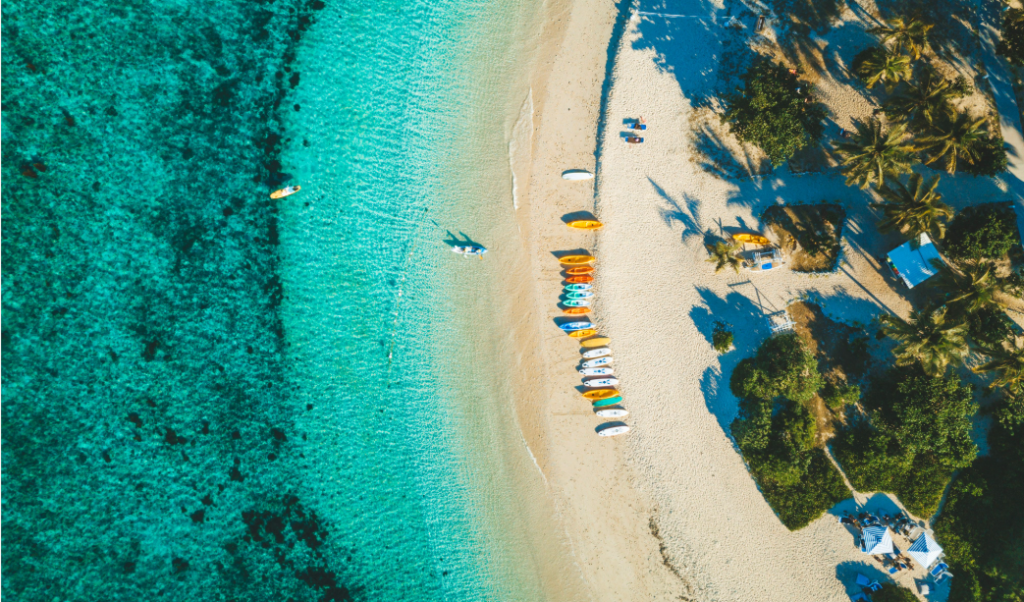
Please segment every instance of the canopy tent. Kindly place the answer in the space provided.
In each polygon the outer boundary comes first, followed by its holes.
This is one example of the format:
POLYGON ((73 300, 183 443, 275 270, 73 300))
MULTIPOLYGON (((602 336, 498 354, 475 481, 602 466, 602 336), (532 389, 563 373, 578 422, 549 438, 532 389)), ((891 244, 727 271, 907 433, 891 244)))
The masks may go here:
POLYGON ((914 241, 907 242, 887 254, 887 263, 894 275, 909 288, 913 288, 937 273, 937 269, 933 264, 933 259, 942 262, 941 257, 927 234, 921 233, 917 248, 914 248, 914 241))
POLYGON ((889 554, 893 553, 893 543, 891 531, 887 527, 879 526, 871 526, 863 529, 861 540, 861 551, 867 554, 875 555, 878 554, 889 554))
POLYGON ((908 552, 910 556, 925 568, 929 567, 941 554, 943 550, 937 543, 928 533, 925 533, 920 537, 909 547, 908 552))

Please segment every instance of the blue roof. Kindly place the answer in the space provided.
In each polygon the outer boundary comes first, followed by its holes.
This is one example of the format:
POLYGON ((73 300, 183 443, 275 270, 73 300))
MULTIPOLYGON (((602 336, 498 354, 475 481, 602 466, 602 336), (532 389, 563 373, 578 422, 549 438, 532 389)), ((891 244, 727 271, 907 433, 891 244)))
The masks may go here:
POLYGON ((912 242, 908 242, 888 253, 889 260, 901 279, 910 289, 938 273, 936 267, 932 265, 932 260, 942 261, 941 257, 927 234, 921 234, 919 248, 912 248, 912 242))

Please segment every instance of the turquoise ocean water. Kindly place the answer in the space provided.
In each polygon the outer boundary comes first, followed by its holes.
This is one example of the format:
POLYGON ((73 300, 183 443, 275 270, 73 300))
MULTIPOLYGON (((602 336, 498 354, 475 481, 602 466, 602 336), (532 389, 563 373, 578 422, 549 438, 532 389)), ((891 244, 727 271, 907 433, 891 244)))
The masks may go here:
POLYGON ((8 2, 3 6, 3 595, 22 600, 544 600, 560 545, 549 516, 523 501, 543 497, 543 486, 517 431, 512 406, 517 356, 509 292, 523 271, 510 188, 508 138, 527 90, 525 77, 540 9, 526 1, 193 3, 8 2), (448 251, 445 241, 464 234, 492 249, 486 260, 464 260, 448 251), (302 193, 273 203, 266 192, 285 183, 300 183, 302 193))

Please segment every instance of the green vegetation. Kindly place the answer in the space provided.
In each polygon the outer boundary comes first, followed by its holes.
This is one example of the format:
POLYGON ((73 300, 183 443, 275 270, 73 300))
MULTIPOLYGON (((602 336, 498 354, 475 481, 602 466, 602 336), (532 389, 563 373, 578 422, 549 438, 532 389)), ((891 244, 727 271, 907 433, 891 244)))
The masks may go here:
POLYGON ((713 346, 717 352, 721 354, 727 352, 732 348, 734 339, 734 334, 728 330, 727 325, 722 322, 715 322, 712 339, 713 339, 713 346))
POLYGON ((927 233, 937 240, 944 238, 946 229, 945 222, 953 216, 953 209, 941 201, 941 195, 934 191, 940 181, 937 175, 925 183, 921 174, 914 173, 909 179, 908 186, 898 180, 879 186, 878 193, 886 202, 873 204, 874 207, 882 209, 885 217, 878 225, 879 232, 899 231, 911 240, 917 240, 922 233, 927 233))
POLYGON ((843 174, 847 176, 846 185, 859 185, 863 190, 871 183, 882 187, 887 176, 897 176, 903 173, 909 173, 915 161, 913 146, 902 142, 906 132, 906 126, 902 124, 894 125, 888 132, 884 132, 879 121, 873 120, 867 123, 855 123, 857 131, 853 136, 851 141, 838 143, 837 150, 842 158, 843 174))
POLYGON ((860 491, 886 491, 895 493, 903 504, 915 515, 928 517, 935 512, 944 489, 954 471, 969 466, 978 453, 971 439, 971 417, 976 411, 971 388, 956 377, 939 377, 926 374, 918 365, 891 370, 871 383, 863 402, 869 417, 842 431, 834 441, 833 449, 851 483, 860 491))
POLYGON ((725 110, 721 121, 731 123, 733 131, 741 140, 754 144, 761 148, 775 166, 782 165, 799 150, 820 140, 824 130, 822 122, 827 114, 824 108, 811 100, 809 85, 801 81, 783 65, 758 61, 750 66, 743 77, 744 88, 724 96, 725 110))
POLYGON ((741 399, 739 416, 731 426, 732 433, 765 497, 785 526, 792 530, 803 527, 849 494, 840 476, 821 449, 815 447, 816 421, 802 402, 809 401, 823 384, 815 358, 795 332, 767 339, 753 358, 744 359, 734 372, 730 382, 731 390, 741 399))
POLYGON ((728 243, 724 241, 717 241, 712 245, 708 245, 707 248, 712 257, 705 261, 716 264, 715 273, 719 272, 726 267, 731 267, 738 273, 742 264, 742 260, 736 253, 740 245, 736 243, 728 243))
POLYGON ((920 364, 925 372, 934 376, 942 375, 950 363, 965 357, 968 352, 966 337, 967 325, 961 320, 952 317, 946 307, 940 307, 911 312, 909 319, 905 320, 893 315, 880 316, 881 332, 899 342, 893 351, 898 366, 920 364))
POLYGON ((833 410, 837 410, 847 405, 857 403, 861 397, 861 391, 859 386, 841 383, 827 383, 821 393, 822 399, 829 408, 833 410))
POLYGON ((906 123, 915 129, 923 131, 930 127, 939 119, 950 118, 955 114, 951 99, 956 95, 950 82, 943 79, 932 69, 924 69, 918 84, 909 82, 905 90, 890 97, 881 104, 888 120, 898 123, 906 123))
POLYGON ((1015 212, 1010 204, 1000 203, 989 203, 981 205, 967 207, 956 215, 949 226, 943 250, 948 257, 957 261, 991 259, 1000 259, 1006 257, 1014 246, 1020 244, 1015 212))
POLYGON ((997 53, 1007 58, 1008 61, 1017 66, 1024 66, 1024 10, 1017 8, 1011 8, 1004 13, 1002 39, 997 46, 997 53))
POLYGON ((1010 394, 1016 396, 1024 394, 1024 339, 1020 338, 1006 339, 1000 344, 983 347, 981 351, 991 359, 983 364, 972 369, 976 372, 994 372, 996 376, 995 380, 991 383, 991 387, 1006 387, 1010 394))
POLYGON ((801 272, 820 272, 834 270, 840 254, 840 242, 846 214, 845 209, 840 205, 832 203, 797 205, 774 205, 767 207, 761 216, 762 222, 774 231, 780 240, 783 250, 787 252, 790 260, 789 265, 791 270, 801 272))
POLYGON ((852 66, 854 71, 865 83, 868 88, 872 88, 879 83, 883 84, 887 92, 891 93, 896 84, 910 79, 912 75, 911 58, 900 53, 884 47, 871 47, 859 53, 854 59, 852 66))
POLYGON ((998 277, 993 265, 986 262, 969 262, 956 267, 944 263, 938 274, 930 284, 946 292, 946 304, 956 313, 966 316, 985 308, 1005 308, 1007 296, 1020 294, 1018 277, 998 277))
POLYGON ((889 582, 881 584, 881 589, 871 594, 871 602, 918 602, 918 598, 909 590, 889 582))
POLYGON ((943 159, 946 171, 951 175, 956 173, 958 160, 970 165, 976 165, 980 160, 980 147, 986 144, 990 138, 984 128, 985 120, 966 113, 961 113, 952 118, 938 121, 931 130, 929 135, 923 137, 920 142, 924 148, 928 149, 928 158, 926 163, 930 164, 943 159))
POLYGON ((899 16, 886 21, 886 25, 867 29, 868 33, 878 35, 882 44, 892 43, 891 49, 895 53, 900 53, 905 49, 909 54, 914 60, 920 59, 923 52, 929 49, 930 45, 928 37, 934 26, 913 18, 907 19, 899 16))

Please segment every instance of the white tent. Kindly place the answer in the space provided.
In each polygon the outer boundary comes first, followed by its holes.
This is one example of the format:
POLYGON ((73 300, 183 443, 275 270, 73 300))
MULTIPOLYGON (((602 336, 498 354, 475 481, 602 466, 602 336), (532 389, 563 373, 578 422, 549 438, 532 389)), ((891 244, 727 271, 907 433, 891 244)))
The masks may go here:
POLYGON ((925 568, 929 567, 941 554, 943 550, 937 543, 928 533, 925 533, 920 537, 909 547, 908 552, 910 556, 925 568))
POLYGON ((893 553, 893 542, 890 530, 886 527, 880 526, 871 526, 863 529, 861 540, 861 551, 865 553, 873 555, 880 554, 889 554, 893 553))

